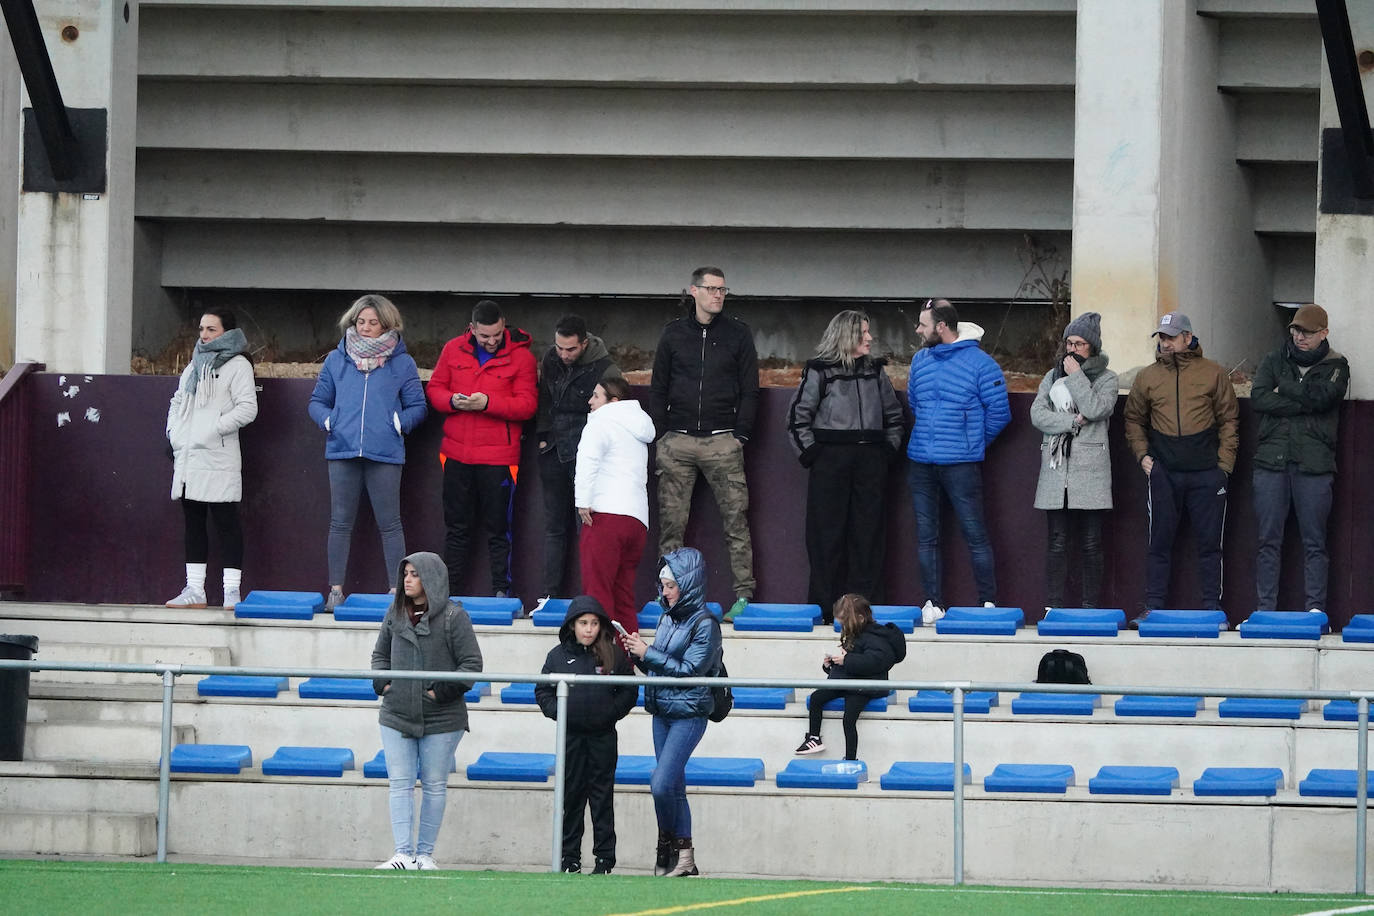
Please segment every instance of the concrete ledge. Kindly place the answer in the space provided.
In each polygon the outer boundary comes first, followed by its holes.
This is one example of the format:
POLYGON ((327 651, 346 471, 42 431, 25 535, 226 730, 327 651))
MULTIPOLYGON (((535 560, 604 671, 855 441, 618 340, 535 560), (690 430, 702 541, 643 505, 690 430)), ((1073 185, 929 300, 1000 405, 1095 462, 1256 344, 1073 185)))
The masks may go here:
POLYGON ((0 810, 0 852, 7 854, 42 854, 131 856, 142 857, 156 854, 156 813, 89 811, 58 811, 0 810))

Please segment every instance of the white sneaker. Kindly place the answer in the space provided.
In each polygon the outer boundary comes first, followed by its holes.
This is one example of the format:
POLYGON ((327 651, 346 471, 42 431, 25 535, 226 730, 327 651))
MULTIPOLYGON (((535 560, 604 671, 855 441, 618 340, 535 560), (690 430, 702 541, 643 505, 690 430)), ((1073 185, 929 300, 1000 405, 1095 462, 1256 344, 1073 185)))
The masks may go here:
POLYGON ((415 867, 420 870, 440 870, 438 865, 432 857, 426 854, 421 854, 414 859, 415 867))
POLYGON ((1324 613, 1322 609, 1314 607, 1309 609, 1308 613, 1324 613))
POLYGON ((178 596, 166 602, 164 607, 173 608, 207 608, 205 593, 203 589, 197 589, 187 585, 178 596))
POLYGON ((397 853, 387 861, 375 867, 375 870, 416 870, 420 867, 416 860, 409 856, 401 853, 397 853))
POLYGON ((923 624, 930 625, 934 623, 945 616, 945 610, 937 606, 932 601, 927 600, 922 608, 921 613, 923 624))
POLYGON ((544 596, 539 598, 532 612, 538 612, 543 611, 547 604, 551 600, 551 596, 544 596))
POLYGON ((985 608, 992 608, 996 607, 995 602, 983 602, 982 606, 985 608))
POLYGON ((240 588, 225 588, 223 606, 225 610, 233 610, 241 600, 240 588))

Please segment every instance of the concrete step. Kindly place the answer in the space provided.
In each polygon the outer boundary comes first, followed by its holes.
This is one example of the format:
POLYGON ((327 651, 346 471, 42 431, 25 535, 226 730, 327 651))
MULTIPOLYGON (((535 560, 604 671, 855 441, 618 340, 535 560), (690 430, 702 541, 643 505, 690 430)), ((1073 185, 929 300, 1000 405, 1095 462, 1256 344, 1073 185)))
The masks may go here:
MULTIPOLYGON (((155 766, 161 755, 161 723, 126 722, 36 722, 30 717, 25 736, 25 758, 33 760, 83 760, 105 762, 152 762, 155 766)), ((196 742, 195 729, 187 725, 172 726, 172 745, 196 742)))
MULTIPOLYGON (((171 663, 206 666, 220 666, 234 664, 229 648, 196 645, 150 644, 51 641, 44 643, 40 635, 39 653, 35 658, 39 661, 144 665, 171 663)), ((32 673, 31 682, 40 682, 147 685, 159 683, 157 674, 84 671, 39 670, 32 673)))
POLYGON ((130 856, 141 857, 155 855, 157 850, 156 812, 80 811, 31 810, 0 808, 0 855, 130 856))

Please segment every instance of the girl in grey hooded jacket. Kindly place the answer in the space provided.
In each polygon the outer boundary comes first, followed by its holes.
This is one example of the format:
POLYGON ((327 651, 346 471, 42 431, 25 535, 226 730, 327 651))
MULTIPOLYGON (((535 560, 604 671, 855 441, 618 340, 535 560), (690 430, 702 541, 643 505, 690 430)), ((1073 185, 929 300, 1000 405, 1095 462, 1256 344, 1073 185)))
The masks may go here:
MULTIPOLYGON (((390 811, 396 854, 378 868, 436 870, 432 855, 445 809, 447 782, 459 741, 469 725, 464 693, 472 686, 468 682, 390 678, 383 674, 374 679, 374 691, 382 698, 379 720, 390 786, 390 811), (414 832, 414 785, 418 773, 423 791, 417 836, 414 832)), ((448 571, 442 559, 434 553, 420 552, 406 556, 399 571, 400 587, 383 621, 371 658, 371 668, 380 671, 406 670, 480 672, 484 663, 467 611, 449 597, 448 571)))

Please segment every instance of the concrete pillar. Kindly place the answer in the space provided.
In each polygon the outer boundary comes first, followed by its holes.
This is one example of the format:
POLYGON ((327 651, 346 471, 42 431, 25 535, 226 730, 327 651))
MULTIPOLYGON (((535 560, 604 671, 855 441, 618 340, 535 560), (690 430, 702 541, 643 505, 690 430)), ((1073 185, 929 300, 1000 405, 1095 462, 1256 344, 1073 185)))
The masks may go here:
POLYGON ((20 76, 12 48, 7 35, 0 42, 0 370, 6 370, 15 362, 15 288, 18 238, 17 199, 21 178, 21 161, 20 76))
MULTIPOLYGON (((1328 311, 1331 330, 1329 338, 1331 346, 1349 357, 1352 369, 1349 396, 1358 399, 1374 399, 1374 332, 1374 323, 1366 320, 1371 288, 1374 284, 1374 216, 1321 212, 1317 215, 1314 299, 1328 311)), ((1348 2, 1347 7, 1357 57, 1363 51, 1374 49, 1374 5, 1348 2)), ((1340 127, 1331 86, 1329 69, 1323 52, 1321 71, 1320 125, 1323 129, 1340 127)), ((1362 69, 1361 80, 1367 109, 1374 98, 1374 77, 1368 69, 1362 69)), ((1319 167, 1319 190, 1327 179, 1323 162, 1319 167)))
POLYGON ((1149 335, 1159 314, 1178 308, 1189 315, 1206 353, 1229 366, 1260 355, 1272 345, 1270 331, 1279 325, 1269 301, 1268 270, 1255 234, 1245 179, 1235 160, 1233 102, 1217 92, 1218 43, 1215 20, 1198 17, 1193 0, 1082 0, 1078 3, 1072 280, 1073 312, 1102 312, 1104 346, 1118 372, 1150 362, 1155 352, 1149 335))
POLYGON ((20 191, 18 207, 18 266, 16 288, 16 357, 43 361, 55 372, 128 373, 130 360, 138 5, 124 0, 49 0, 38 7, 43 35, 67 108, 104 108, 108 111, 107 188, 100 194, 20 191))

